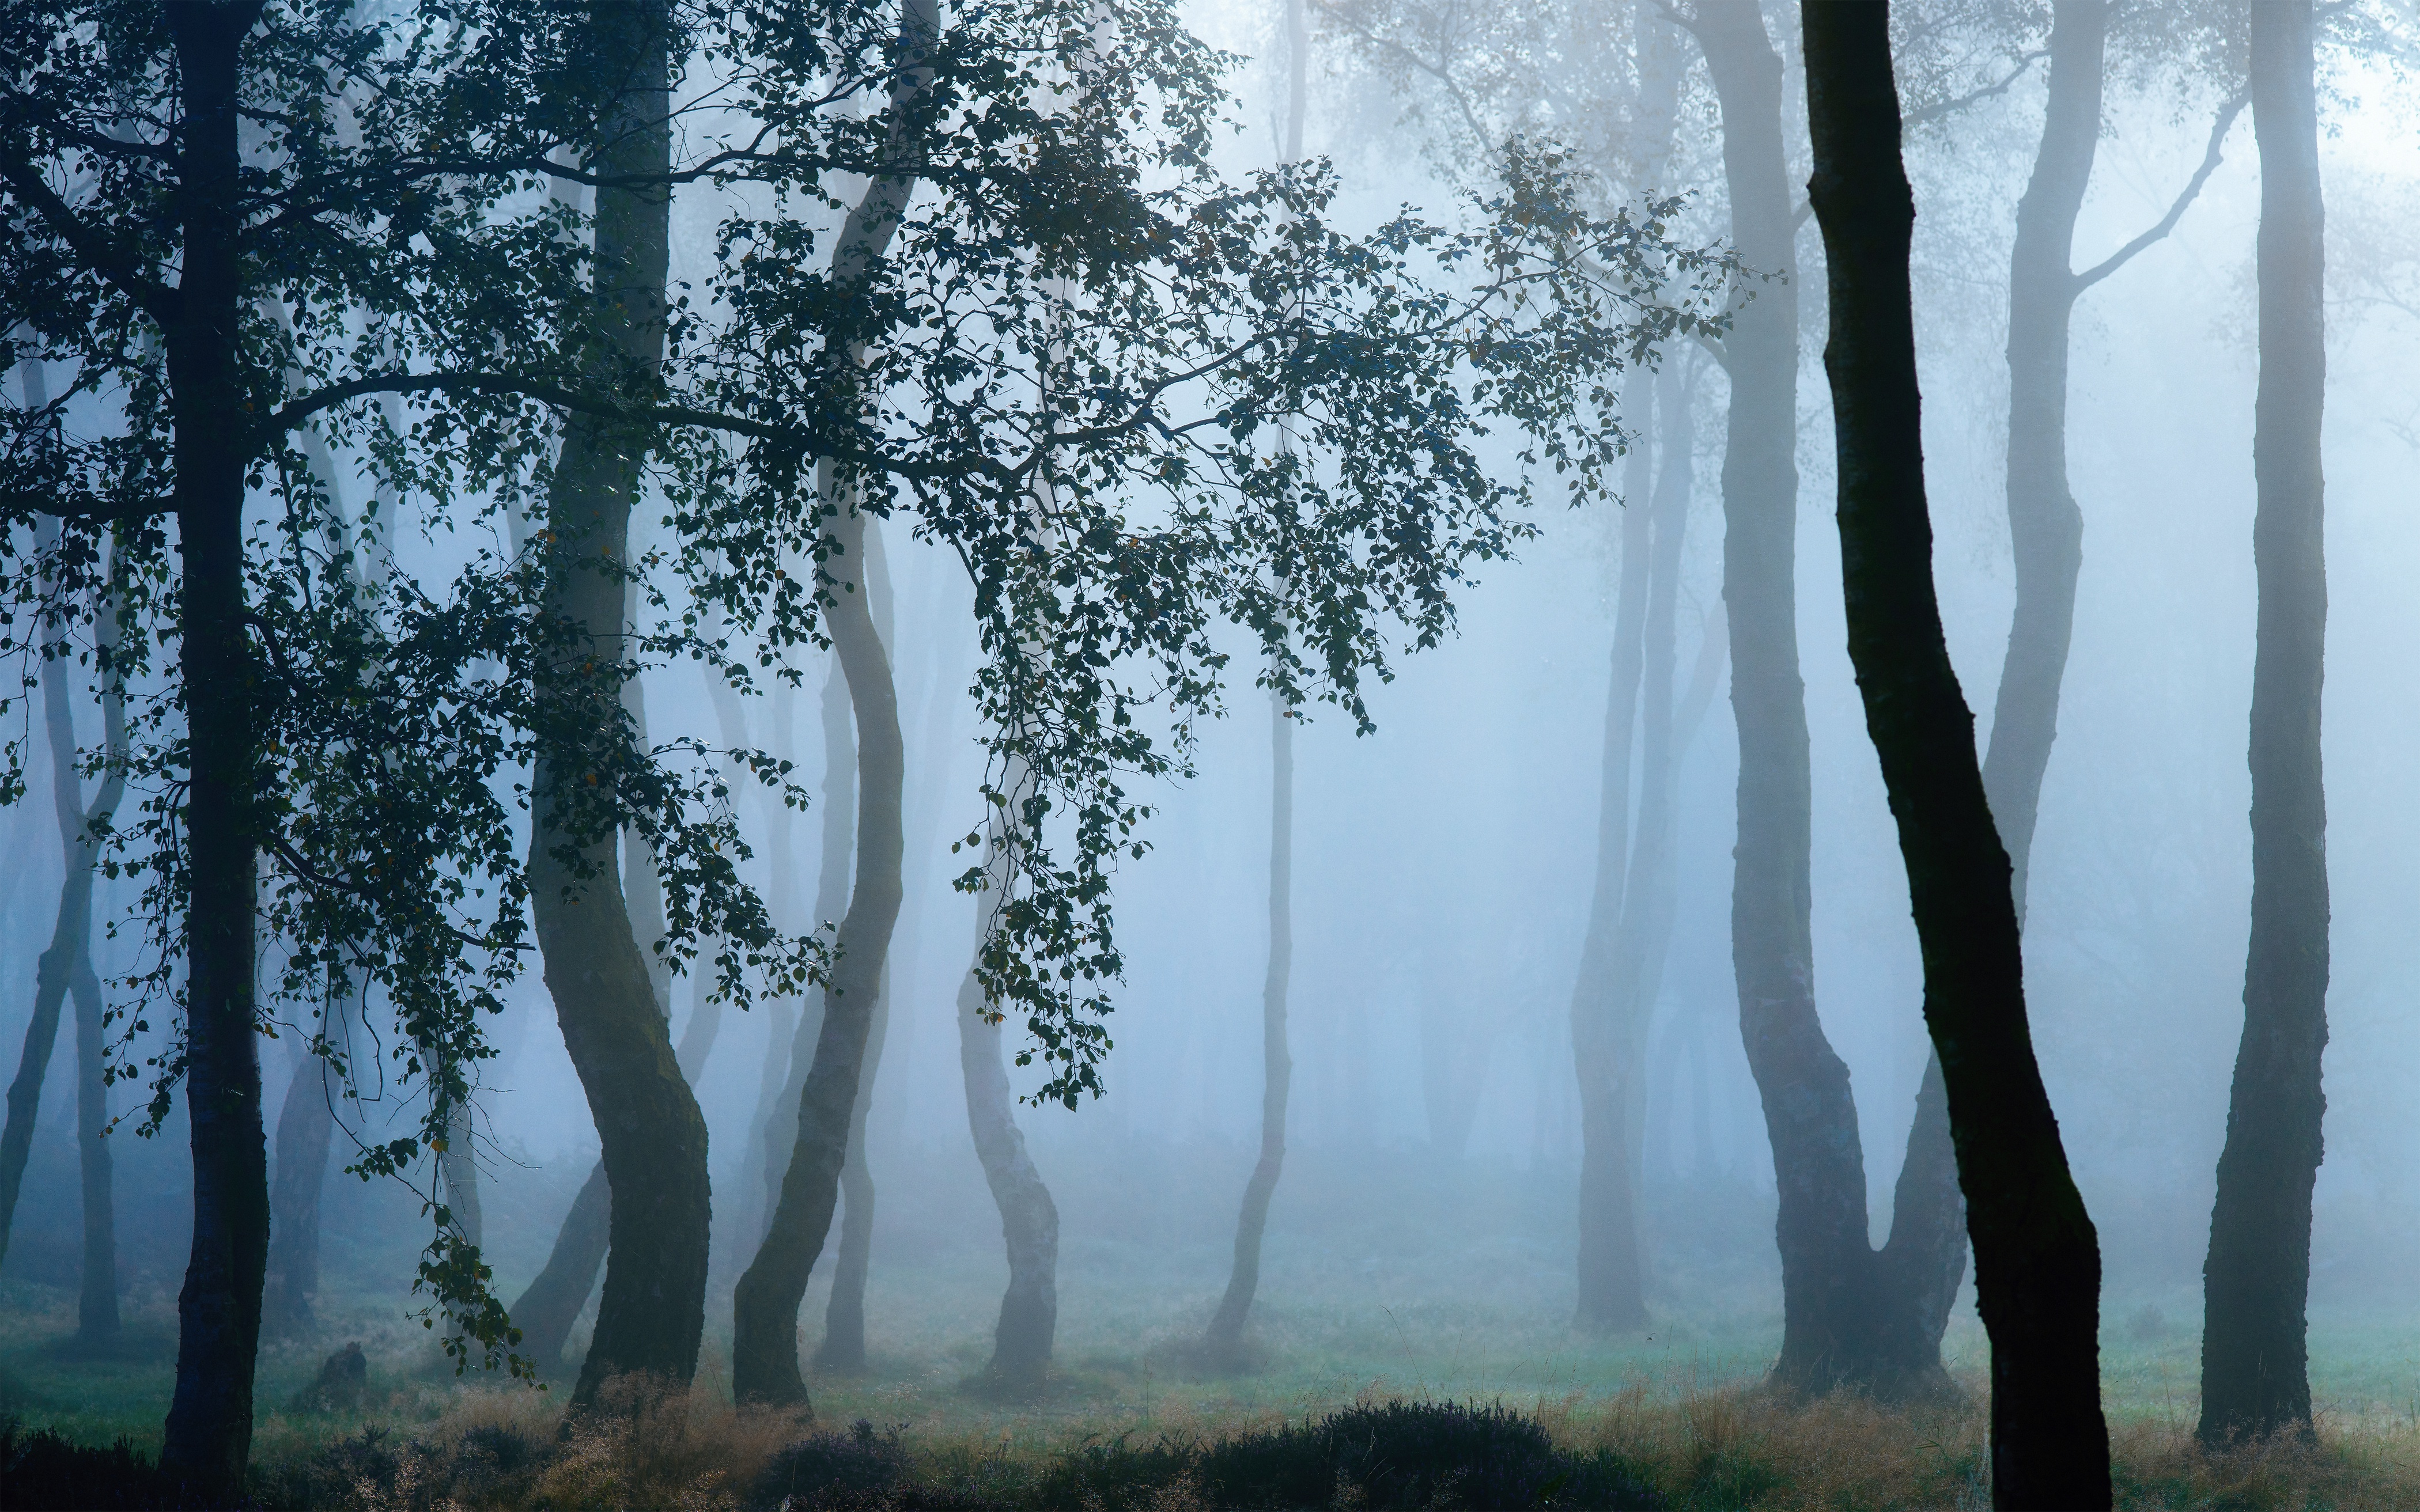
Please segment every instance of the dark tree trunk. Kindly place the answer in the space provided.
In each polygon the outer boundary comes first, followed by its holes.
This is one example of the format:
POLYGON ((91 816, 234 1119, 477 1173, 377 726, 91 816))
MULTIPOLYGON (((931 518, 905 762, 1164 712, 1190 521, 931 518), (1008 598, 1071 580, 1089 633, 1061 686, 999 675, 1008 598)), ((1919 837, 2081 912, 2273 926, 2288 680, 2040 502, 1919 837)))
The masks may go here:
POLYGON ((2263 184, 2257 261, 2260 354, 2254 443, 2257 502, 2255 546, 2258 598, 2250 743, 2253 894, 2242 1027, 2208 1250, 2200 1436, 2208 1444, 2282 1431, 2312 1433, 2305 1335, 2313 1194, 2322 1146, 2330 909, 2320 733, 2326 595, 2320 440, 2324 382, 2323 202, 2318 163, 2312 7, 2308 0, 2267 0, 2251 8, 2251 93, 2263 184))
MULTIPOLYGON (((693 1374, 703 1328, 710 1206, 706 1124, 678 1066, 659 999, 624 902, 617 836, 576 815, 567 792, 589 759, 577 744, 588 732, 612 726, 606 713, 621 701, 628 525, 651 437, 629 427, 576 416, 568 425, 550 502, 546 610, 573 640, 551 694, 558 725, 546 736, 533 786, 539 801, 531 851, 532 903, 549 990, 600 1137, 611 1199, 608 1253, 596 1332, 572 1400, 588 1406, 609 1376, 642 1371, 686 1382, 693 1374)), ((646 186, 599 189, 595 267, 616 379, 646 380, 663 362, 670 193, 659 184, 670 164, 668 18, 659 6, 623 10, 597 24, 597 47, 624 56, 631 86, 617 109, 597 167, 646 186)))
MULTIPOLYGON (((1032 1159, 1014 1116, 1014 1100, 1006 1074, 1001 1024, 990 1017, 981 983, 970 967, 958 992, 961 1059, 971 1132, 976 1150, 1001 1217, 1009 1273, 996 1329, 995 1352, 985 1374, 996 1384, 1021 1389, 1037 1383, 1046 1376, 1054 1345, 1059 1219, 1055 1205, 1032 1159)), ((985 921, 1001 892, 996 868, 993 890, 986 893, 985 921)), ((1021 791, 1022 784, 1012 782, 1010 792, 1021 791)))
MULTIPOLYGON (((271 1203, 272 1220, 264 1302, 264 1326, 275 1335, 305 1335, 317 1325, 313 1304, 318 1286, 322 1198, 334 1129, 334 1104, 342 1088, 329 1062, 306 1047, 299 1057, 282 1103, 276 1132, 271 1203)), ((340 1037, 347 981, 343 975, 331 972, 329 1001, 322 1030, 332 1041, 340 1037)))
MULTIPOLYGON (((797 1133, 766 1238, 736 1290, 733 1389, 741 1400, 803 1404, 808 1397, 799 1364, 797 1319, 810 1274, 830 1234, 890 941, 901 904, 903 744, 891 670, 863 590, 843 584, 832 595, 828 623, 847 681, 859 739, 859 793, 855 878, 815 1045, 798 1104, 797 1133)), ((860 207, 842 234, 843 250, 886 245, 906 189, 883 180, 860 207), (877 240, 868 237, 869 208, 880 225, 877 240)), ((831 528, 839 551, 826 568, 836 577, 863 576, 865 517, 845 505, 831 528)))
POLYGON ((558 1372, 570 1332, 593 1289, 608 1248, 612 1200, 605 1165, 600 1160, 592 1169, 560 1227, 544 1267, 509 1310, 514 1324, 523 1332, 520 1351, 543 1376, 558 1372))
POLYGON ((2108 1507, 2112 1503, 2107 1434, 2100 1405, 2097 1348, 2099 1255, 2095 1232, 2073 1183, 2030 1044, 2010 871, 1983 787, 1970 715, 1948 658, 1932 586, 1908 263, 1915 208, 1900 160, 1899 106, 1888 43, 1888 8, 1812 3, 1802 7, 1814 164, 1809 194, 1824 236, 1831 312, 1825 360, 1834 399, 1843 579, 1851 656, 1900 837, 1925 967, 1925 1017, 1940 1058, 1978 1273, 1979 1309, 1992 1338, 1993 1504, 2012 1508, 2108 1507))
POLYGON ((180 134, 174 211, 183 231, 178 312, 165 332, 174 430, 175 501, 180 557, 180 681, 188 732, 186 987, 183 1056, 194 1168, 194 1233, 179 1304, 179 1354, 162 1452, 163 1469, 214 1493, 232 1496, 243 1480, 252 1435, 253 1394, 270 1217, 254 995, 256 841, 249 804, 254 774, 253 667, 245 627, 242 517, 247 460, 237 340, 241 313, 238 110, 240 49, 260 8, 256 4, 176 6, 165 12, 180 71, 180 134))
MULTIPOLYGON (((1282 699, 1272 696, 1271 841, 1268 892, 1269 947, 1264 990, 1264 1095, 1260 1155, 1246 1188, 1239 1215, 1230 1284, 1202 1337, 1202 1354, 1214 1367, 1231 1368, 1240 1363, 1244 1332, 1257 1288, 1267 1214, 1283 1165, 1292 1066, 1287 1020, 1291 960, 1291 859, 1293 821, 1293 717, 1282 699)), ((1296 57, 1300 57, 1299 2, 1288 8, 1295 23, 1296 57)), ((1298 89, 1302 65, 1295 63, 1298 89)))

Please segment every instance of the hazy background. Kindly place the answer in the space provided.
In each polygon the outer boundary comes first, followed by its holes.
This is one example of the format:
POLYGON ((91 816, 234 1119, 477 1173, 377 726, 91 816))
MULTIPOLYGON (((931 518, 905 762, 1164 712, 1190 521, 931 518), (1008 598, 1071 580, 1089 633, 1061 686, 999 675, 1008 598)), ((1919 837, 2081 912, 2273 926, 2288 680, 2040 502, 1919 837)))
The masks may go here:
MULTIPOLYGON (((1570 1316, 1578 1134, 1567 1015, 1593 869, 1618 521, 1555 510, 1517 562, 1489 567, 1462 597, 1461 635, 1372 693, 1372 737, 1323 709, 1297 741, 1290 1157, 1270 1219, 1262 1305, 1281 1330, 1313 1299, 1336 1318, 1524 1318, 1551 1328, 1570 1316)), ((2219 171, 2174 234, 2084 299, 2076 326, 2069 445, 2087 532, 2074 640, 2033 863, 2025 946, 2036 1046, 2105 1257, 2111 1319, 2150 1302, 2191 1329, 2237 1034, 2250 883, 2245 743, 2253 649, 2251 265, 2259 179, 2247 114, 2219 171)), ((2420 304, 2420 158, 2408 93, 2350 74, 2323 111, 2331 222, 2327 753, 2335 929, 2327 1132, 2314 1240, 2314 1310, 2403 1315, 2417 1299, 2420 968, 2420 807, 2411 777, 2420 744, 2420 553, 2412 316, 2377 301, 2402 272, 2420 304)), ((1202 738, 1199 778, 1152 793, 1151 855, 1119 874, 1125 957, 1104 1101, 1019 1114, 1062 1211, 1061 1338, 1145 1345, 1202 1321, 1224 1283, 1236 1204, 1259 1138, 1268 820, 1268 703, 1246 686, 1202 738)), ((947 841, 980 825, 968 588, 954 562, 890 527, 897 669, 908 748, 908 884, 868 1149, 880 1194, 868 1330, 875 1352, 986 1342, 1005 1265, 966 1122, 954 1003, 975 928, 947 841)), ((1652 1039, 1648 1247, 1663 1315, 1739 1324, 1745 1367, 1779 1316, 1769 1151, 1738 1037, 1728 933, 1735 740, 1722 696, 1681 758, 1679 918, 1652 1039)), ((1879 1236, 1924 1058, 1918 963, 1897 848, 1844 651, 1821 344, 1820 240, 1803 230, 1808 337, 1801 386, 1800 640, 1813 743, 1816 987, 1827 1033, 1853 1071, 1879 1236)), ((2039 74, 1909 148, 1918 193, 1918 314, 1938 583, 1957 668, 1985 736, 2012 594, 2002 502, 2007 244, 2041 108, 2039 74)), ((596 1151, 596 1134, 535 977, 492 1028, 502 1055, 486 1068, 487 1242, 507 1298, 533 1275, 596 1151)), ((2157 219, 2201 153, 2208 116, 2111 90, 2111 126, 2077 239, 2082 267, 2157 219)), ((1315 60, 1311 147, 1338 156, 1360 216, 1448 194, 1386 91, 1327 51, 1315 60)), ((75 1281, 72 1054, 54 1057, 0 1298, 31 1307, 75 1281)), ((51 815, 39 802, 0 813, 0 1055, 13 1068, 60 879, 51 815)), ((116 1135, 121 1263, 134 1305, 174 1298, 190 1223, 181 1111, 157 1141, 116 1135)), ((424 1222, 408 1193, 331 1176, 323 1291, 399 1317, 424 1222)), ((727 1332, 740 1171, 768 1034, 764 1013, 728 1020, 698 1088, 714 1140, 719 1279, 708 1333, 727 1332)), ((1698 478, 1680 622, 1683 681, 1719 597, 1721 373, 1697 359, 1698 478)), ((773 700, 748 701, 752 740, 793 752, 811 784, 821 767, 817 658, 785 731, 773 700)), ((655 734, 716 732, 703 689, 659 672, 646 686, 655 734)), ((1269 70, 1251 65, 1233 166, 1268 161, 1269 70)), ((1197 12, 1211 42, 1270 53, 1269 18, 1240 6, 1197 12)), ((817 815, 794 818, 800 927, 816 864, 817 815)), ((703 256, 713 209, 684 200, 679 256, 703 256)), ((291 1040, 263 1045, 271 1111, 292 1069, 291 1040)), ((133 947, 97 942, 103 975, 133 947)))

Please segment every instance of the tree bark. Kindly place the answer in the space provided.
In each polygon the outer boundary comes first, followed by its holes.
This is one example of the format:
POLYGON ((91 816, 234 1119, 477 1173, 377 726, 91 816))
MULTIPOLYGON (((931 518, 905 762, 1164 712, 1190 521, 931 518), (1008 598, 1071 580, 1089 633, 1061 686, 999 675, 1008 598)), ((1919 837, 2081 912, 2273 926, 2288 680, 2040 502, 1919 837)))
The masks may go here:
MULTIPOLYGON (((859 776, 855 729, 845 674, 836 655, 830 665, 821 699, 821 721, 825 749, 824 801, 814 915, 816 928, 840 920, 850 902, 849 878, 855 849, 859 776)), ((802 1008, 788 1049, 786 1072, 778 1101, 765 1128, 766 1158, 763 1166, 768 1218, 778 1204, 791 1152, 797 1145, 799 1107, 822 1027, 822 1010, 820 1002, 802 1008)))
MULTIPOLYGON (((593 759, 581 744, 590 732, 615 727, 609 714, 621 701, 629 517, 652 438, 642 429, 576 415, 568 424, 551 498, 544 609, 571 638, 551 692, 557 726, 543 740, 533 786, 538 801, 530 858, 533 908, 548 986, 599 1134, 610 1196, 609 1243, 597 1329, 572 1399, 588 1407, 609 1376, 643 1371, 685 1382, 693 1375, 703 1328, 710 1208, 706 1124, 675 1059, 669 1030, 625 904, 616 835, 579 816, 569 794, 593 759)), ((597 22, 597 47, 626 56, 630 86, 615 108, 597 167, 626 183, 597 192, 595 268, 613 378, 646 381, 663 363, 670 193, 662 184, 670 164, 668 15, 650 4, 597 22)))
POLYGON ((178 308, 165 332, 176 473, 174 501, 181 562, 179 671, 188 733, 186 987, 182 1054, 194 1171, 194 1233, 179 1303, 179 1352, 162 1452, 162 1468, 201 1489, 232 1498, 247 1468, 270 1215, 254 992, 256 842, 250 808, 255 759, 252 657, 245 626, 242 518, 247 459, 238 340, 242 301, 238 107, 242 44, 261 8, 252 3, 172 6, 164 13, 178 62, 181 118, 173 210, 183 231, 178 308))
POLYGON ((2073 1182, 2030 1043, 2011 872, 1984 790, 1969 712, 1947 655, 1932 583, 1908 261, 1916 212, 1900 154, 1900 118, 1889 49, 1887 8, 1811 3, 1802 7, 1814 164, 1809 194, 1824 237, 1831 314, 1825 362, 1834 399, 1843 579, 1851 656, 1900 837, 1925 967, 1925 1017, 1940 1059, 1978 1273, 1979 1308, 1993 1342, 1992 1430, 1995 1507, 2107 1507, 2112 1504, 2107 1433, 2100 1404, 2097 1343, 2100 1266, 2097 1237, 2073 1182))
POLYGON ((2260 360, 2255 420, 2257 633, 2250 741, 2253 891, 2244 1009, 2207 1259, 2200 1436, 2207 1444, 2285 1431, 2313 1433, 2307 1367, 2306 1321, 2313 1187, 2322 1153, 2330 908, 2320 734, 2326 603, 2321 437, 2324 382, 2324 209, 2317 152, 2313 8, 2308 0, 2267 0, 2251 8, 2251 94, 2263 185, 2257 256, 2260 360))
POLYGON ((1823 1031, 1813 994, 1810 914, 1811 788, 1809 742, 1797 649, 1794 570, 1797 307, 1793 218, 1781 128, 1782 62, 1768 38, 1757 0, 1703 0, 1695 22, 1720 107, 1734 246, 1750 270, 1775 276, 1753 285, 1724 344, 1731 386, 1722 484, 1725 506, 1724 594, 1732 651, 1732 702, 1741 748, 1731 935, 1744 1046, 1761 1096, 1774 1156, 1784 1296, 1784 1337, 1775 1381, 1814 1392, 1870 1379, 1872 1276, 1863 1152, 1848 1072, 1823 1031))
MULTIPOLYGON (((814 1362, 819 1370, 851 1374, 866 1367, 865 1301, 876 1197, 867 1146, 868 1117, 889 1029, 891 987, 887 967, 877 994, 855 1103, 842 1174, 841 1232, 826 1316, 826 1331, 814 1362)), ((895 666, 896 640, 892 633, 891 583, 878 522, 865 522, 865 579, 869 609, 878 639, 895 666)), ((903 851, 901 887, 904 900, 904 749, 903 746, 903 851)))
POLYGON ((509 1310, 509 1317, 523 1333, 519 1351, 544 1376, 557 1372, 572 1328, 593 1290, 609 1245, 612 1197, 604 1162, 596 1163, 561 1226, 544 1267, 509 1310))
MULTIPOLYGON (((1244 1332, 1257 1289, 1268 1210, 1283 1166, 1292 1064, 1288 1042, 1288 993, 1292 954, 1291 889, 1293 811, 1293 717, 1281 696, 1271 695, 1271 819, 1268 901, 1269 946, 1264 990, 1264 1092, 1260 1155, 1246 1188, 1239 1215, 1230 1283, 1202 1337, 1202 1354, 1213 1366, 1231 1369, 1240 1362, 1244 1332)), ((1288 12, 1299 28, 1300 0, 1293 0, 1288 12)))
MULTIPOLYGON (((275 1158, 271 1202, 272 1220, 264 1303, 264 1324, 273 1335, 305 1335, 317 1325, 313 1303, 318 1290, 323 1192, 334 1130, 334 1101, 342 1088, 330 1063, 305 1046, 299 1056, 282 1104, 275 1134, 275 1158)), ((322 1030, 333 1039, 338 1034, 344 1010, 337 1006, 348 985, 341 973, 330 973, 330 1006, 322 1030)))
MULTIPOLYGON (((1001 1025, 989 1016, 982 985, 971 966, 958 993, 961 1064, 967 1092, 970 1126, 979 1159, 1001 1217, 1009 1273, 996 1329, 995 1352, 985 1373, 992 1382, 1014 1389, 1037 1385, 1047 1374, 1054 1343, 1059 1220, 1054 1202, 1032 1162, 1014 1116, 1014 1101, 1004 1067, 1001 1025)), ((996 873, 994 890, 984 895, 995 907, 1000 881, 996 873)), ((990 907, 985 908, 984 928, 988 930, 990 907)))
MULTIPOLYGON (((796 1135, 767 1235, 736 1290, 733 1388, 738 1399, 804 1404, 808 1397, 799 1365, 797 1319, 810 1273, 829 1236, 891 937, 901 905, 903 746, 892 672, 861 586, 843 581, 834 592, 828 623, 845 674, 859 737, 859 793, 855 877, 813 1057, 799 1100, 796 1135)), ((863 579, 865 517, 845 505, 831 528, 839 550, 825 570, 863 579)), ((880 183, 860 206, 843 233, 843 247, 864 244, 866 214, 885 195, 880 183)), ((895 227, 896 208, 876 210, 895 227)))

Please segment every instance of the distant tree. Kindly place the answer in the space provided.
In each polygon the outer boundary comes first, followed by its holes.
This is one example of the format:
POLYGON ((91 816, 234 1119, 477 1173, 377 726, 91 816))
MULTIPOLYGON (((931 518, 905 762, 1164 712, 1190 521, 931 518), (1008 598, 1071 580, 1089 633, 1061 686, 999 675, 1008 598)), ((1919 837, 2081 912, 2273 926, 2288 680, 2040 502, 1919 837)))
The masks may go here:
MULTIPOLYGON (((72 995, 75 1010, 77 1119, 83 1215, 83 1264, 78 1338, 92 1343, 114 1336, 119 1328, 111 1158, 103 1138, 107 1131, 104 1005, 90 954, 93 896, 101 853, 125 787, 127 746, 118 618, 106 603, 94 621, 95 643, 88 654, 77 654, 60 628, 45 632, 39 674, 54 820, 59 830, 63 866, 61 894, 51 941, 36 963, 36 997, 17 1071, 8 1089, 6 1129, 0 1131, 0 1257, 5 1257, 64 1006, 72 995), (100 755, 101 785, 88 805, 83 794, 85 757, 76 733, 71 666, 93 666, 106 731, 100 755)), ((20 364, 26 409, 47 408, 46 379, 39 361, 20 364)), ((59 534, 54 521, 45 520, 39 549, 54 553, 59 534)))
POLYGON ((2312 1434, 2306 1330, 2312 1194, 2322 1153, 2322 1072, 2329 966, 2329 890, 2320 734, 2326 611, 2321 435, 2325 375, 2324 206, 2319 163, 2313 6, 2306 0, 2273 0, 2251 7, 2249 80, 2262 184, 2257 255, 2259 374, 2254 426, 2255 552, 2258 594, 2251 726, 2253 897, 2244 1008, 2207 1258, 2200 1439, 2211 1445, 2284 1431, 2312 1434))
POLYGON ((1916 208, 1900 158, 1901 114, 1893 69, 1888 8, 1809 1, 1802 9, 1813 165, 1809 198, 1824 237, 1830 311, 1825 363, 1834 401, 1840 539, 1850 654, 1900 838, 1925 968, 1925 1016, 1938 1057, 1977 1265, 1978 1306, 1992 1339, 1993 1504, 2003 1508, 2109 1507, 2113 1496, 2098 1367, 2099 1252, 2095 1231, 2072 1180, 2029 1039, 2010 867, 1984 790, 1970 714, 1947 654, 1932 581, 1909 262, 1916 208))

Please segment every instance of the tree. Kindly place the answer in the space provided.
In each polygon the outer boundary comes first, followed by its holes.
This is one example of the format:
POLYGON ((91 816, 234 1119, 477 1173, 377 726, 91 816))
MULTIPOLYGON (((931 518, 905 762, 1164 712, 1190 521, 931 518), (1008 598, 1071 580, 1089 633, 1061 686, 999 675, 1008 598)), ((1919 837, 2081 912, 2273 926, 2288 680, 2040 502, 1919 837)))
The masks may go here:
MULTIPOLYGON (((37 961, 36 998, 16 1075, 9 1086, 6 1129, 0 1132, 0 1257, 5 1257, 35 1128, 43 1086, 66 1000, 72 995, 75 1007, 77 1131, 82 1180, 84 1243, 78 1337, 85 1343, 106 1339, 118 1332, 111 1158, 103 1141, 107 1126, 103 1006, 89 950, 96 863, 125 787, 126 735, 123 689, 115 672, 118 627, 114 611, 105 609, 97 622, 96 656, 105 730, 101 787, 87 807, 82 790, 82 751, 76 736, 68 644, 63 640, 45 643, 39 674, 54 814, 62 848, 62 890, 51 943, 37 961)), ((29 361, 21 366, 27 409, 46 409, 49 399, 40 363, 29 361)), ((44 548, 56 550, 55 522, 48 526, 44 548)))
MULTIPOLYGON (((1263 998, 1264 1085, 1260 1153, 1242 1196, 1229 1284, 1202 1338, 1202 1354, 1217 1368, 1233 1368, 1241 1363, 1243 1335, 1257 1289, 1268 1211, 1283 1166, 1292 1067, 1288 1040, 1288 995, 1292 960, 1293 711, 1273 693, 1271 699, 1271 825, 1267 902, 1269 939, 1263 998)), ((1282 162, 1301 161, 1308 94, 1309 35, 1305 0, 1285 0, 1286 88, 1282 162)))
POLYGON ((2200 1439, 2211 1445, 2284 1431, 2312 1434, 2305 1330, 2312 1194, 2322 1153, 2322 1072, 2329 964, 2329 903, 2320 731, 2326 609, 2321 432, 2325 373, 2323 199, 2318 160, 2313 7, 2305 0, 2251 7, 2250 93, 2262 169, 2257 255, 2259 370, 2254 427, 2255 553, 2258 595, 2251 728, 2253 903, 2242 1030, 2207 1256, 2200 1439))
MULTIPOLYGON (((521 563, 469 572, 441 599, 406 583, 376 606, 361 603, 322 543, 331 510, 294 436, 309 431, 431 507, 524 489, 538 394, 579 387, 549 354, 584 349, 583 255, 559 239, 560 213, 504 205, 543 179, 551 153, 585 148, 619 82, 588 66, 581 15, 540 7, 457 7, 437 17, 246 1, 148 8, 95 3, 15 8, 0 29, 14 78, 0 150, 0 282, 14 356, 54 363, 68 386, 44 408, 13 407, 0 502, 14 526, 46 514, 60 520, 59 548, 28 553, 12 534, 6 596, 27 605, 54 579, 74 623, 89 624, 108 592, 123 591, 125 675, 144 675, 151 644, 174 645, 175 664, 131 718, 130 783, 147 794, 139 822, 121 830, 155 949, 124 1011, 134 1035, 160 1011, 168 1035, 146 1117, 155 1127, 182 1082, 193 1133, 195 1221, 163 1463, 198 1487, 231 1495, 246 1465, 269 1219, 254 966, 261 933, 287 943, 269 1000, 318 1005, 332 965, 356 968, 395 1012, 396 1070, 429 1094, 418 1132, 362 1152, 361 1174, 404 1176, 446 1145, 484 1044, 478 1022, 517 971, 525 886, 497 775, 527 756, 528 699, 475 669, 531 665, 546 639, 521 563), (420 423, 398 432, 376 402, 410 394, 420 423), (92 571, 102 533, 115 535, 110 583, 92 571), (256 487, 280 506, 246 521, 256 487)), ((624 809, 652 804, 651 834, 685 860, 674 914, 737 945, 722 952, 735 971, 783 950, 732 888, 729 825, 696 820, 701 795, 642 753, 624 809)), ((420 1284, 492 1354, 511 1342, 478 1256, 441 1203, 420 1284)))
POLYGON ((2015 1508, 2107 1507, 2111 1503, 2107 1433, 2099 1400, 2097 1235, 2073 1183, 2030 1041, 2009 864, 1985 793, 1968 710, 1948 656, 1932 584, 1909 265, 1916 208, 1900 155, 1901 124, 1885 8, 1809 3, 1802 8, 1813 160, 1809 197, 1824 237, 1831 321, 1824 360, 1834 399, 1840 540, 1851 657, 1900 837, 1924 964, 1926 1021, 1938 1057, 1977 1267, 1978 1306, 1992 1339, 1993 1505, 2015 1508))

